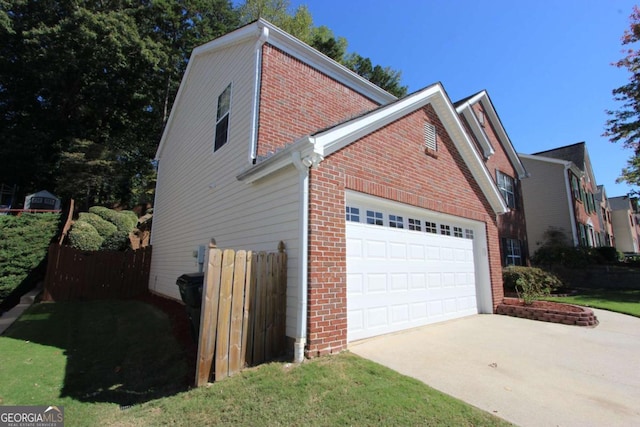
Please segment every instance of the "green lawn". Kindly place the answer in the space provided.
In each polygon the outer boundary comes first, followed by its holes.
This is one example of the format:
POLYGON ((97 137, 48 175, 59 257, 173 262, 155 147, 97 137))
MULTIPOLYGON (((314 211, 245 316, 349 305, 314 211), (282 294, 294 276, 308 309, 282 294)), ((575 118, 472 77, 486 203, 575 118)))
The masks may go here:
POLYGON ((640 289, 582 289, 575 295, 564 297, 558 297, 548 298, 548 300, 573 304, 589 307, 608 310, 638 317, 640 317, 640 289))
POLYGON ((510 425, 500 419, 435 390, 415 380, 349 353, 307 361, 300 365, 278 362, 249 369, 233 377, 199 389, 187 389, 185 381, 187 370, 185 352, 172 335, 168 317, 161 311, 140 301, 37 304, 28 311, 0 339, 0 405, 64 405, 67 426, 114 425, 126 426, 167 425, 320 425, 408 425, 477 426, 510 425))

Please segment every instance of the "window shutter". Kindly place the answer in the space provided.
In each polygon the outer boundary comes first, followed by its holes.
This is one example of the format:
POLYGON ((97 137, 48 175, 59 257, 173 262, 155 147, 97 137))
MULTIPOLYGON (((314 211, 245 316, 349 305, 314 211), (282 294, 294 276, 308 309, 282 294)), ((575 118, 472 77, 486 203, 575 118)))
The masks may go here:
POLYGON ((436 130, 435 126, 429 123, 424 123, 424 140, 425 148, 430 150, 437 151, 436 134, 436 130))

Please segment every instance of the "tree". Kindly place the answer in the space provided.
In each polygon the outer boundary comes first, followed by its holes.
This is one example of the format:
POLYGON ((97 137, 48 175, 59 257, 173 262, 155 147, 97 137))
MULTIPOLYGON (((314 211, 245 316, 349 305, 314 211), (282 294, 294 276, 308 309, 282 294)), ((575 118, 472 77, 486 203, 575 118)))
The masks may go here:
POLYGON ((356 53, 353 53, 346 56, 344 63, 345 66, 376 85, 390 93, 398 97, 403 97, 407 92, 407 86, 400 85, 401 77, 401 72, 393 70, 389 67, 383 67, 379 65, 373 66, 370 58, 365 58, 356 53))
POLYGON ((610 117, 607 121, 604 136, 609 137, 611 142, 622 142, 624 147, 632 149, 633 153, 617 182, 625 181, 632 185, 640 186, 640 50, 631 46, 640 40, 640 9, 635 5, 630 18, 630 27, 624 32, 621 45, 629 47, 623 52, 627 55, 612 65, 621 68, 626 68, 631 74, 628 83, 613 90, 614 99, 623 103, 621 109, 605 111, 610 117))
POLYGON ((401 72, 378 65, 373 65, 370 58, 365 58, 356 53, 346 54, 347 42, 345 38, 335 36, 327 26, 314 27, 312 17, 306 6, 299 6, 293 14, 289 13, 290 4, 289 0, 246 0, 239 8, 241 22, 248 23, 261 18, 265 19, 302 41, 308 44, 329 57, 345 66, 376 85, 398 97, 406 95, 408 87, 400 85, 401 77, 401 72))
POLYGON ((0 0, 0 156, 4 164, 0 171, 0 182, 18 184, 24 192, 48 188, 62 196, 80 199, 89 204, 133 203, 132 196, 147 194, 148 188, 138 188, 153 183, 153 156, 192 48, 231 30, 238 24, 237 16, 228 0, 23 0, 0 0))

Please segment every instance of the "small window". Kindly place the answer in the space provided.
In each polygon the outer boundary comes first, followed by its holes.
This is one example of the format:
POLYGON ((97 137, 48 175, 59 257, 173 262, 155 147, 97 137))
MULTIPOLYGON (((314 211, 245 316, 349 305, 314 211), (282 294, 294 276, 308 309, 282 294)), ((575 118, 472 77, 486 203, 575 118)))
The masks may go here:
POLYGON ((436 127, 430 123, 425 122, 424 127, 424 140, 425 148, 432 151, 437 151, 437 140, 436 127))
POLYGON ((231 84, 229 84, 220 95, 218 98, 216 124, 214 147, 214 151, 216 151, 226 144, 228 140, 229 118, 231 95, 231 84))
POLYGON ((510 239, 508 238, 503 240, 504 242, 505 265, 522 265, 521 244, 519 240, 515 239, 510 239))
POLYGON ((360 222, 360 217, 359 208, 347 206, 346 209, 346 220, 349 221, 356 222, 360 222))
POLYGON ((451 234, 451 230, 449 225, 441 224, 440 227, 440 234, 450 236, 451 234))
POLYGON ((383 214, 380 212, 373 211, 369 210, 367 210, 367 224, 379 225, 382 226, 383 224, 383 214))
POLYGON ((430 233, 437 234, 437 224, 433 222, 428 222, 427 220, 425 223, 425 232, 430 233))
POLYGON ((496 172, 497 184, 500 191, 506 203, 509 208, 515 209, 515 183, 514 179, 510 176, 503 173, 497 170, 496 172))
POLYGON ((389 215, 389 226, 393 228, 404 228, 403 220, 403 216, 389 215))
POLYGON ((468 239, 473 239, 474 237, 474 231, 471 229, 465 229, 465 238, 468 239))
POLYGON ((455 227, 454 225, 453 229, 454 237, 457 237, 462 238, 463 236, 463 229, 459 227, 455 227))
POLYGON ((421 231, 422 231, 421 221, 422 220, 409 218, 408 221, 408 226, 410 230, 421 231))

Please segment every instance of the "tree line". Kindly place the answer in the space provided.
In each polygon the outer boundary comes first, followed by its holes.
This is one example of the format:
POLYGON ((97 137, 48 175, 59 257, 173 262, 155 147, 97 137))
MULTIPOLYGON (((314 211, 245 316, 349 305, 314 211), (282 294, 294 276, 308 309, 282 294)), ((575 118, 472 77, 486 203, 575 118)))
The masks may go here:
POLYGON ((291 12, 289 0, 248 0, 236 8, 227 0, 0 0, 0 183, 18 186, 23 194, 46 188, 64 198, 73 197, 86 207, 94 205, 131 205, 152 200, 155 183, 155 172, 152 160, 192 49, 197 46, 262 17, 278 26, 396 96, 406 95, 407 87, 401 85, 401 72, 372 63, 370 58, 347 52, 347 39, 335 36, 327 26, 316 27, 308 9, 302 6, 291 12))

